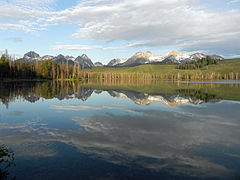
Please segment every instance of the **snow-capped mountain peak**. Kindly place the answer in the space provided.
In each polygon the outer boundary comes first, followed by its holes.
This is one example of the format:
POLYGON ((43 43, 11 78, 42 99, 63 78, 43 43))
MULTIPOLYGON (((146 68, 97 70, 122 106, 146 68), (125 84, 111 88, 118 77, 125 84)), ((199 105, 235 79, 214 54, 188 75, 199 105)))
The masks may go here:
POLYGON ((33 51, 31 51, 29 52, 25 54, 24 53, 23 59, 30 61, 33 60, 39 60, 40 59, 40 55, 33 51))
POLYGON ((75 57, 71 56, 66 56, 64 57, 68 60, 75 61, 75 57))
POLYGON ((176 57, 185 56, 184 54, 176 50, 174 50, 170 51, 167 55, 168 56, 172 56, 176 57))
POLYGON ((116 66, 124 63, 128 60, 125 58, 126 59, 122 58, 124 59, 118 58, 117 59, 113 59, 106 65, 109 66, 116 66))
POLYGON ((46 55, 42 57, 41 58, 42 61, 49 60, 53 60, 54 58, 54 56, 46 55))
POLYGON ((94 65, 96 67, 102 67, 104 65, 100 62, 95 62, 94 65))
MULTIPOLYGON (((162 56, 152 54, 150 51, 145 52, 138 52, 134 54, 134 55, 127 59, 125 58, 119 58, 111 60, 107 65, 108 66, 131 66, 144 64, 161 62, 162 63, 173 63, 178 64, 185 63, 191 61, 196 61, 200 59, 205 58, 208 56, 213 59, 218 60, 223 60, 224 58, 218 55, 206 55, 202 53, 198 53, 190 54, 180 52, 176 50, 173 50, 168 53, 162 56)), ((72 56, 65 56, 61 54, 57 56, 53 57, 55 56, 46 55, 42 57, 38 54, 33 51, 31 51, 25 54, 24 53, 23 59, 24 59, 31 63, 33 61, 37 61, 52 60, 56 62, 57 63, 64 63, 73 64, 77 63, 85 67, 104 66, 99 62, 94 65, 91 60, 86 54, 82 54, 82 55, 75 58, 72 56)))
POLYGON ((76 62, 81 65, 85 67, 90 67, 88 68, 94 67, 94 65, 91 60, 87 55, 83 54, 84 55, 79 56, 75 59, 75 63, 76 62))
POLYGON ((86 54, 82 54, 81 57, 83 59, 89 59, 89 58, 86 54))
MULTIPOLYGON (((176 50, 173 50, 168 53, 162 56, 158 56, 153 54, 149 51, 145 52, 147 53, 139 52, 135 53, 133 56, 126 60, 122 61, 121 61, 118 59, 114 59, 109 62, 108 66, 131 66, 144 64, 151 63, 159 62, 166 63, 173 63, 178 64, 185 63, 191 61, 196 61, 203 58, 207 57, 208 56, 202 53, 189 54, 180 52, 176 50)), ((214 55, 210 56, 210 57, 214 59, 222 60, 224 59, 220 56, 214 55)))

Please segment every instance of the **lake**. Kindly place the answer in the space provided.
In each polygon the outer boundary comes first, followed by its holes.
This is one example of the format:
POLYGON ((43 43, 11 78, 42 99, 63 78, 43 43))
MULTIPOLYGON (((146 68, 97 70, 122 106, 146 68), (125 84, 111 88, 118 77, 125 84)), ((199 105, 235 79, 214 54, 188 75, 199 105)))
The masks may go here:
POLYGON ((62 81, 56 82, 0 82, 0 142, 1 147, 0 156, 0 179, 10 179, 14 178, 27 180, 42 179, 164 179, 240 179, 240 81, 229 83, 210 82, 206 83, 136 81, 130 82, 109 81, 101 82, 97 81, 81 82, 62 81), (6 151, 5 155, 1 151, 6 151), (10 161, 1 161, 3 159, 10 161))

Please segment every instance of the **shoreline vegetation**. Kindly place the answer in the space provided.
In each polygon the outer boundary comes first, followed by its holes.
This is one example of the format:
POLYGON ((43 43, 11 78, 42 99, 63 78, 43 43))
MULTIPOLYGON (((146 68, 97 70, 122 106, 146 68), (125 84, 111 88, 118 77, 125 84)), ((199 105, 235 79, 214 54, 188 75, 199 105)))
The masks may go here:
POLYGON ((148 64, 130 67, 100 67, 85 69, 85 71, 88 75, 87 79, 100 79, 98 80, 104 79, 109 81, 112 80, 124 79, 129 80, 145 79, 156 80, 185 80, 189 81, 198 80, 240 80, 240 59, 235 59, 233 60, 224 60, 220 61, 216 64, 204 65, 203 67, 194 69, 179 69, 179 66, 189 66, 186 64, 181 65, 173 64, 163 64, 159 63, 153 64, 148 64))
POLYGON ((25 60, 20 60, 14 61, 4 55, 0 59, 0 79, 11 80, 43 80, 91 80, 105 81, 110 83, 124 80, 129 82, 139 80, 154 80, 191 81, 208 80, 206 81, 217 80, 240 80, 240 59, 224 60, 218 61, 206 58, 201 60, 184 64, 164 64, 160 63, 139 65, 130 67, 103 67, 85 68, 77 63, 73 65, 61 63, 57 63, 51 60, 29 62, 25 60))

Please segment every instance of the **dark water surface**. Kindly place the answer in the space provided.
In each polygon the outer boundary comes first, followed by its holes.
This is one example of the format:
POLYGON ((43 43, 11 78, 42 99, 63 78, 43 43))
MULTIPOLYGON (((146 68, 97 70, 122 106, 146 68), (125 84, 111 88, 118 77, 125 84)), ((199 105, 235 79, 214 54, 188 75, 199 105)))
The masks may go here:
POLYGON ((86 83, 68 82, 0 82, 0 144, 4 145, 0 151, 0 179, 55 179, 240 179, 240 84, 182 83, 160 82, 90 82, 86 83), (6 167, 7 163, 1 159, 9 159, 10 165, 6 167), (4 147, 8 150, 6 154, 1 152, 4 147), (14 155, 15 159, 10 159, 7 154, 14 155))

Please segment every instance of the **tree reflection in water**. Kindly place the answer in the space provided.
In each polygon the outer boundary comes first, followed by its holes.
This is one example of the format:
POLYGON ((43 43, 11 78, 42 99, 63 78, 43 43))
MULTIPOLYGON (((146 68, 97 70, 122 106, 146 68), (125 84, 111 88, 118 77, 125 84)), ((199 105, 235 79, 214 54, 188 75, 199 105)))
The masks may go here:
POLYGON ((227 84, 193 83, 185 84, 187 83, 165 82, 153 82, 149 83, 143 82, 125 82, 105 82, 61 81, 54 81, 36 82, 32 81, 28 82, 22 81, 17 81, 11 82, 0 82, 0 104, 4 104, 8 108, 9 103, 13 102, 16 100, 26 100, 32 103, 38 101, 42 98, 49 99, 57 98, 58 100, 71 99, 76 98, 85 101, 90 98, 93 92, 98 94, 106 90, 112 97, 126 97, 132 100, 137 104, 150 104, 149 99, 157 99, 161 98, 172 103, 173 100, 180 99, 184 99, 192 101, 193 104, 212 102, 216 102, 220 100, 229 100, 240 101, 239 90, 240 84, 227 84))
MULTIPOLYGON (((9 168, 16 165, 14 161, 15 160, 14 155, 14 153, 10 151, 3 145, 1 146, 0 147, 0 180, 7 179, 9 176, 9 168)), ((11 179, 16 179, 15 177, 11 179)))

